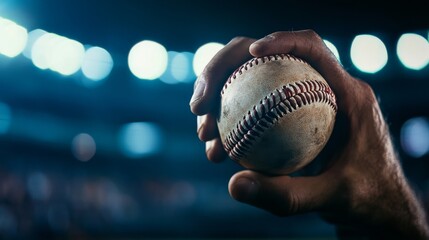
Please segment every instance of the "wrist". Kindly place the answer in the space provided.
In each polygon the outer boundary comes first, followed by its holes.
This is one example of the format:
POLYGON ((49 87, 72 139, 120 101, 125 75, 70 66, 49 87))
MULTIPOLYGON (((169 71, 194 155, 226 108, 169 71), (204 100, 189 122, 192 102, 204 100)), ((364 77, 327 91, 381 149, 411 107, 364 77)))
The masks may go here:
POLYGON ((395 158, 395 163, 390 166, 395 169, 387 174, 380 173, 376 183, 370 181, 369 194, 365 195, 368 197, 354 199, 352 207, 353 214, 358 217, 360 230, 367 233, 375 239, 413 239, 417 240, 422 239, 429 240, 429 227, 423 205, 419 200, 407 181, 400 168, 397 160, 395 158))

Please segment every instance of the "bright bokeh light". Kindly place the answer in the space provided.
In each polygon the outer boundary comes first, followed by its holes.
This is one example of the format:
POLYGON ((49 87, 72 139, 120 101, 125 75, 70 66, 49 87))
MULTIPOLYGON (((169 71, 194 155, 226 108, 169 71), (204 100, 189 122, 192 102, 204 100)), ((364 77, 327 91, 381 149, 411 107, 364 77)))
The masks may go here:
POLYGON ((177 78, 176 80, 172 74, 172 67, 173 69, 172 63, 172 59, 174 59, 177 54, 178 56, 178 52, 174 51, 168 51, 168 62, 166 70, 164 72, 159 78, 162 82, 169 84, 174 84, 178 83, 177 78))
POLYGON ((173 76, 177 81, 182 82, 193 82, 195 75, 192 69, 192 61, 194 56, 192 53, 188 52, 181 52, 176 55, 172 60, 172 66, 171 71, 173 76))
POLYGON ((113 60, 109 52, 103 48, 97 47, 91 47, 86 50, 83 60, 81 69, 86 78, 97 81, 104 79, 109 75, 113 67, 113 60))
POLYGON ((329 41, 327 40, 323 40, 326 45, 331 51, 340 63, 340 58, 339 53, 335 45, 329 41))
POLYGON ((203 71, 205 67, 216 54, 219 51, 224 47, 224 45, 220 43, 213 42, 202 45, 200 48, 198 48, 194 56, 193 61, 193 69, 196 76, 200 75, 202 71, 203 71))
POLYGON ((189 52, 182 52, 168 51, 168 65, 166 70, 162 76, 160 76, 160 80, 165 83, 170 84, 175 84, 181 82, 193 82, 195 75, 192 69, 192 64, 193 54, 189 52))
POLYGON ((375 36, 371 35, 359 35, 354 38, 351 47, 351 59, 353 63, 360 71, 368 73, 375 73, 379 71, 386 65, 388 58, 387 50, 384 44, 380 39, 375 36))
POLYGON ((37 39, 33 44, 31 51, 31 59, 34 65, 40 69, 44 70, 49 68, 49 60, 51 49, 50 47, 56 38, 60 36, 57 35, 52 33, 46 33, 37 38, 37 39))
POLYGON ((132 47, 129 53, 128 58, 128 63, 130 70, 137 78, 147 80, 153 80, 159 78, 163 74, 167 67, 168 57, 167 51, 163 45, 153 41, 145 40, 138 43, 132 47))
POLYGON ((26 58, 31 59, 31 53, 33 46, 37 39, 38 39, 42 36, 47 33, 45 30, 40 29, 36 29, 31 31, 28 33, 28 38, 27 43, 22 53, 26 58))
POLYGON ((61 36, 59 42, 52 47, 53 49, 51 53, 51 58, 49 62, 51 70, 55 71, 63 75, 71 75, 77 72, 81 67, 83 59, 85 52, 84 46, 77 41, 69 39, 61 36))
POLYGON ((31 53, 31 57, 33 64, 37 67, 41 69, 49 69, 57 72, 63 75, 70 75, 76 73, 81 67, 83 59, 85 52, 84 46, 79 42, 56 34, 50 33, 46 33, 39 37, 34 43, 32 47, 31 53))
POLYGON ((162 134, 161 130, 159 126, 153 123, 143 122, 137 122, 133 123, 130 123, 123 126, 119 135, 119 141, 122 152, 127 156, 131 158, 137 158, 152 155, 156 153, 160 150, 162 142, 162 134))
POLYGON ((3 134, 7 133, 10 127, 11 123, 11 111, 9 107, 9 106, 4 103, 0 102, 0 135, 3 134))
POLYGON ((4 55, 11 58, 15 57, 21 53, 24 49, 26 45, 28 37, 27 30, 23 27, 10 20, 6 19, 0 17, 0 54, 4 55))
POLYGON ((84 162, 88 161, 95 155, 96 151, 96 143, 92 136, 86 133, 82 133, 75 136, 72 141, 72 152, 75 157, 79 160, 84 162))
POLYGON ((401 144, 405 152, 409 155, 413 157, 417 158, 421 157, 429 152, 429 119, 422 117, 418 117, 407 120, 404 124, 401 129, 401 144))
POLYGON ((397 53, 398 57, 404 66, 410 69, 419 70, 423 68, 428 64, 429 60, 429 41, 422 36, 417 34, 408 33, 402 35, 399 39, 397 45, 397 53))

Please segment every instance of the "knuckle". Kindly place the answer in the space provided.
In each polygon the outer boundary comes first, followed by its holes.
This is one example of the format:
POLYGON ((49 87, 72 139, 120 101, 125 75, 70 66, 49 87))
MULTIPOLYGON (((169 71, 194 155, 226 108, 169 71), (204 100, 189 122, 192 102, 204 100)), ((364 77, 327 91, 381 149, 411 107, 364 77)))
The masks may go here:
POLYGON ((373 95, 375 95, 373 90, 372 88, 367 82, 361 81, 361 86, 364 91, 369 95, 375 96, 373 95))
POLYGON ((361 91, 363 96, 366 101, 363 101, 363 103, 366 107, 370 107, 371 108, 378 104, 378 102, 373 89, 372 88, 369 84, 363 81, 361 81, 360 84, 361 91))
POLYGON ((311 39, 314 41, 318 41, 319 42, 323 41, 321 37, 317 32, 312 29, 306 29, 308 30, 304 30, 305 34, 311 39))
POLYGON ((285 32, 281 31, 278 31, 274 32, 268 35, 268 36, 273 37, 278 37, 278 36, 283 34, 285 32))
POLYGON ((277 31, 275 32, 274 32, 270 34, 269 34, 264 38, 274 39, 272 40, 282 38, 283 35, 287 33, 283 31, 277 31))

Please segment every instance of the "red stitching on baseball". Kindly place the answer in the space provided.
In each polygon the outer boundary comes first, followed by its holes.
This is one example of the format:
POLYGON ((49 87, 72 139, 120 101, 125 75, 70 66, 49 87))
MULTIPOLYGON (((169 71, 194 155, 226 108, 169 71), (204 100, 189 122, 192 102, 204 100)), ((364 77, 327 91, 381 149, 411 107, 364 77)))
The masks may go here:
POLYGON ((263 57, 253 58, 249 60, 243 64, 232 73, 225 84, 221 92, 222 96, 227 88, 238 75, 242 75, 243 73, 244 72, 255 66, 259 65, 260 63, 264 63, 274 61, 284 60, 286 59, 292 61, 296 61, 307 64, 308 66, 308 63, 301 59, 296 57, 289 54, 279 54, 275 55, 272 55, 263 57))
POLYGON ((335 96, 329 86, 322 82, 315 80, 307 80, 292 83, 284 86, 280 89, 277 89, 265 97, 246 114, 237 124, 236 128, 229 133, 224 142, 224 146, 229 156, 233 159, 237 161, 244 157, 250 149, 250 147, 257 139, 261 137, 265 130, 272 126, 282 117, 294 111, 303 106, 316 102, 327 103, 336 113, 337 107, 335 96))

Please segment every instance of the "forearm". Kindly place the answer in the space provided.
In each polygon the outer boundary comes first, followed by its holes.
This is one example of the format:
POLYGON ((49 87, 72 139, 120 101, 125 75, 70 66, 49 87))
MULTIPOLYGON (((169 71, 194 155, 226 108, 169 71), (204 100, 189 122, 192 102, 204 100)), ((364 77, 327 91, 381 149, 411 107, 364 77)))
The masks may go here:
POLYGON ((410 215, 410 210, 401 210, 396 212, 392 218, 382 221, 377 220, 376 223, 352 224, 340 224, 336 225, 337 235, 338 239, 372 239, 376 240, 383 239, 402 239, 425 240, 429 239, 429 233, 428 226, 423 213, 420 211, 410 215), (405 217, 402 220, 401 217, 405 217))
MULTIPOLYGON (((394 205, 390 206, 390 209, 392 217, 390 220, 392 223, 386 226, 392 226, 392 232, 397 232, 397 239, 422 239, 426 240, 429 239, 429 227, 423 206, 418 199, 407 183, 404 182, 403 188, 402 192, 403 192, 402 196, 398 196, 398 200, 394 202, 394 205)), ((385 230, 388 232, 389 228, 385 230)))
POLYGON ((429 240, 429 227, 424 207, 411 187, 401 168, 399 159, 395 153, 391 140, 386 129, 384 140, 370 143, 373 146, 379 146, 376 152, 385 154, 379 154, 375 156, 369 151, 359 160, 371 163, 347 174, 345 191, 339 201, 345 204, 344 206, 339 206, 337 214, 328 220, 336 225, 339 239, 398 239, 429 240), (366 176, 361 174, 365 172, 369 174, 366 176))
POLYGON ((424 208, 422 204, 408 182, 401 166, 399 156, 395 150, 387 124, 383 117, 379 108, 373 108, 378 129, 374 128, 374 132, 381 131, 377 133, 380 137, 380 142, 374 142, 376 153, 372 154, 370 149, 368 156, 373 164, 379 164, 379 166, 374 168, 379 172, 374 172, 373 175, 378 177, 377 182, 373 183, 373 188, 370 195, 373 199, 368 199, 369 206, 367 214, 370 216, 369 222, 374 223, 371 230, 375 233, 382 237, 392 239, 429 239, 429 228, 424 208), (380 157, 385 160, 380 161, 380 157))
POLYGON ((392 235, 393 238, 402 239, 429 239, 429 226, 423 205, 411 187, 399 163, 400 163, 399 156, 395 151, 390 137, 386 137, 388 142, 384 145, 389 149, 387 152, 387 157, 392 160, 386 162, 390 163, 387 169, 388 171, 390 167, 390 174, 388 174, 385 184, 390 187, 385 187, 385 191, 381 203, 386 203, 383 207, 387 213, 386 216, 386 221, 391 224, 386 224, 385 232, 398 233, 392 235), (390 225, 391 229, 388 229, 390 225))
POLYGON ((337 231, 339 239, 402 239, 425 240, 429 240, 429 227, 423 206, 410 186, 397 163, 396 170, 390 172, 389 178, 385 178, 371 189, 371 193, 365 201, 359 201, 361 204, 353 204, 346 218, 350 218, 345 225, 344 223, 337 225, 337 231))

